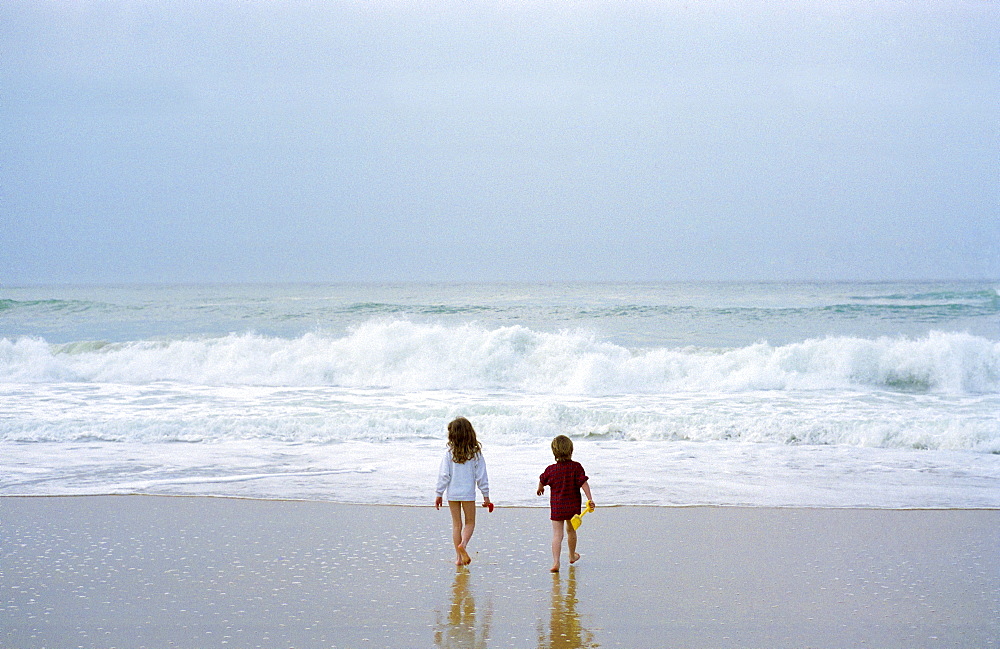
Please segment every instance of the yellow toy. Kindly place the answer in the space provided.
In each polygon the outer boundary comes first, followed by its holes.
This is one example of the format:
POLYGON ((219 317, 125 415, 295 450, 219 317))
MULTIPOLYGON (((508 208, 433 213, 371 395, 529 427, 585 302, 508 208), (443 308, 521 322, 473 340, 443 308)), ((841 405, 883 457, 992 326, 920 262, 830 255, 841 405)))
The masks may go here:
POLYGON ((571 520, 571 524, 574 529, 578 529, 582 524, 582 520, 584 515, 589 512, 593 511, 595 508, 593 501, 588 501, 587 506, 581 513, 574 516, 571 520))

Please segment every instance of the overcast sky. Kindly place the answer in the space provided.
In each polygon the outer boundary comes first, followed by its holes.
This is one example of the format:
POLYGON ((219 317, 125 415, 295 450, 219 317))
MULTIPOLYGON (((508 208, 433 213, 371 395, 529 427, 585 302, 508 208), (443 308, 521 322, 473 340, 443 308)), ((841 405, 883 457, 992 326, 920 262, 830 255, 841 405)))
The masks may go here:
POLYGON ((144 2, 7 0, 0 5, 0 284, 117 282, 579 280, 1000 279, 1000 2, 989 0, 919 2, 810 0, 749 2, 682 1, 324 2, 167 0, 144 2))

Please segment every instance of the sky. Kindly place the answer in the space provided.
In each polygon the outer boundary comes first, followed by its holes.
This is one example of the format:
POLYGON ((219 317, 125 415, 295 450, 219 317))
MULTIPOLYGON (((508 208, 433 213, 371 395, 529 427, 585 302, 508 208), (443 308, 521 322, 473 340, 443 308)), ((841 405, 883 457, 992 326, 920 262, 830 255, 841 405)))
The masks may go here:
POLYGON ((165 0, 124 2, 7 0, 0 5, 0 285, 100 283, 473 281, 897 280, 1000 279, 1000 0, 719 2, 700 0, 632 1, 307 1, 165 0))

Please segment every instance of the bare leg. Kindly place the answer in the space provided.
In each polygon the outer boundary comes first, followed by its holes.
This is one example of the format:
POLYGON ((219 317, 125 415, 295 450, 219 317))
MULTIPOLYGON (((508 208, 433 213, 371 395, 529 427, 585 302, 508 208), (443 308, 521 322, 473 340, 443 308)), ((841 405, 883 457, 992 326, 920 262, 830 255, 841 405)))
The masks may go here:
POLYGON ((452 533, 453 543, 456 553, 456 565, 464 565, 464 561, 459 547, 462 540, 462 531, 463 527, 461 501, 449 501, 449 505, 452 521, 452 533))
POLYGON ((559 572, 560 568, 560 559, 561 549, 564 533, 564 526, 569 522, 559 521, 551 521, 553 534, 551 549, 553 557, 553 565, 549 572, 559 572))
POLYGON ((449 501, 449 507, 452 515, 453 533, 453 541, 456 552, 456 565, 468 565, 472 561, 466 549, 474 531, 476 511, 474 501, 449 501))
POLYGON ((565 526, 570 563, 572 564, 580 559, 580 555, 576 552, 577 542, 577 532, 570 521, 566 521, 565 526))
POLYGON ((466 550, 474 532, 476 521, 476 510, 475 501, 461 501, 461 505, 465 521, 461 534, 461 540, 458 548, 464 564, 467 565, 473 561, 466 550))

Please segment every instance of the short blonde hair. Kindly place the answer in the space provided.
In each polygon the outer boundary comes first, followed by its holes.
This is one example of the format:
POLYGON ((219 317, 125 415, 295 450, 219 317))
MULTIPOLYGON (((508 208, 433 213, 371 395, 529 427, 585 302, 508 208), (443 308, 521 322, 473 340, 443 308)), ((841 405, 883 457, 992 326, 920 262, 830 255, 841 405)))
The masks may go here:
POLYGON ((573 443, 571 439, 564 435, 559 435, 551 441, 551 448, 556 461, 572 460, 573 451, 573 443))

